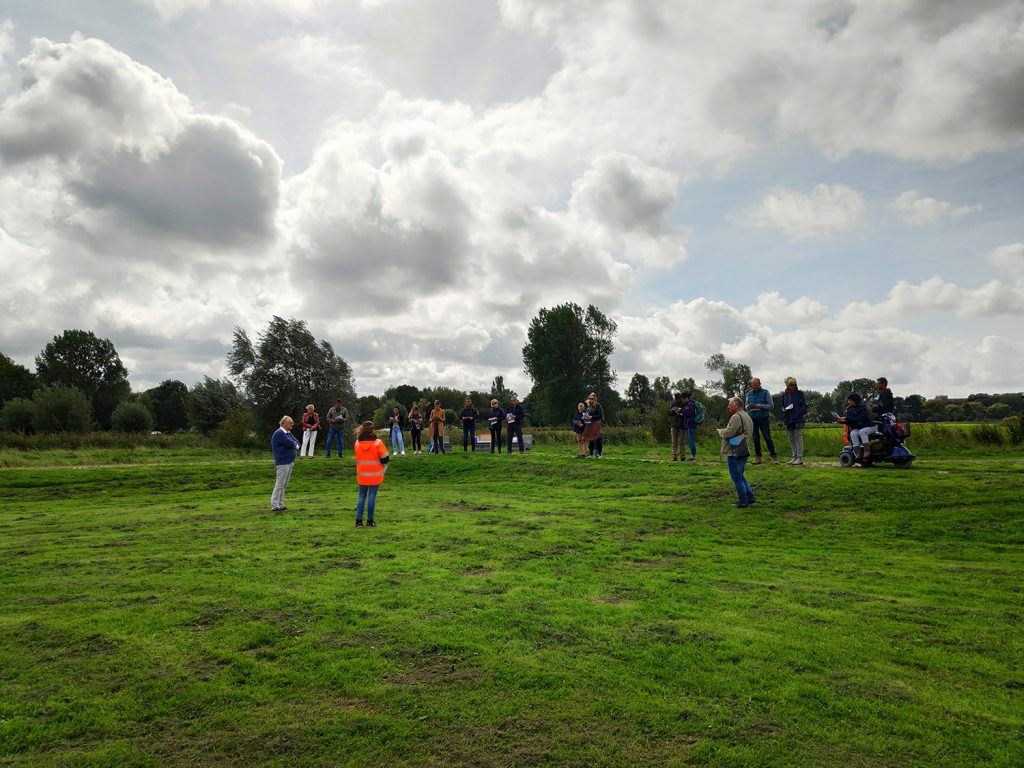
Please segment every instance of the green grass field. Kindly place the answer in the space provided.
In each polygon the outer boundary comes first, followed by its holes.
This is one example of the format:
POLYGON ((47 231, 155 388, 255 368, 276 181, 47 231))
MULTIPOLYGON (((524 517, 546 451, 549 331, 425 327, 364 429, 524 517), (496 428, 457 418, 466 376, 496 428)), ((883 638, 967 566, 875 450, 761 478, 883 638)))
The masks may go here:
POLYGON ((571 448, 544 446, 526 456, 455 455, 396 459, 378 500, 376 529, 353 529, 354 471, 351 461, 303 460, 294 472, 284 514, 267 511, 274 470, 266 458, 219 462, 214 451, 178 451, 152 466, 41 469, 51 465, 120 463, 104 452, 41 453, 31 467, 0 470, 0 765, 94 766, 461 766, 604 765, 827 766, 1018 766, 1024 764, 1024 455, 1019 449, 921 458, 912 471, 840 469, 826 456, 803 468, 764 466, 748 469, 759 503, 749 510, 737 510, 725 466, 706 452, 695 465, 667 462, 664 448, 616 447, 602 460, 575 461, 571 448))

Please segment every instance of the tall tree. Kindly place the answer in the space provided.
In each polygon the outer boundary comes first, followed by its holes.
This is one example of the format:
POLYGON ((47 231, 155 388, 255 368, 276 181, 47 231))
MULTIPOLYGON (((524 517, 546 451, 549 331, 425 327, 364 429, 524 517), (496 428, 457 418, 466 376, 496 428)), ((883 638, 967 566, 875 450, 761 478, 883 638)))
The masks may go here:
POLYGON ((130 394, 127 371, 114 346, 108 339, 101 339, 91 332, 76 329, 64 331, 47 344, 36 359, 37 374, 42 384, 61 384, 74 387, 84 393, 91 403, 93 414, 102 428, 109 428, 111 414, 118 403, 130 394))
POLYGON ((589 390, 597 391, 600 400, 616 378, 610 367, 610 357, 614 349, 613 341, 616 325, 591 304, 585 311, 576 303, 567 303, 549 309, 543 308, 530 323, 527 343, 523 349, 524 368, 535 384, 531 393, 532 420, 536 423, 558 423, 563 422, 589 390))
POLYGON ((155 428, 162 432, 174 432, 184 429, 188 423, 188 388, 183 382, 175 380, 165 380, 157 386, 145 391, 143 395, 153 415, 155 428))
POLYGON ((517 396, 516 392, 508 388, 504 385, 503 376, 497 374, 493 379, 489 394, 490 399, 496 399, 503 404, 507 404, 512 396, 517 396))
POLYGON ((866 378, 859 378, 852 380, 844 380, 839 382, 831 397, 835 411, 841 414, 844 413, 847 403, 847 397, 851 392, 855 392, 859 394, 866 400, 872 400, 876 397, 877 393, 875 386, 875 380, 866 378))
POLYGON ((660 376, 655 378, 651 385, 655 398, 656 402, 671 402, 672 398, 672 390, 669 378, 666 376, 660 376))
POLYGON ((752 377, 751 370, 748 365, 731 361, 721 353, 715 353, 705 363, 706 370, 720 373, 720 379, 708 381, 705 386, 710 392, 717 392, 727 397, 739 396, 745 392, 752 377))
POLYGON ((244 404, 243 398, 233 383, 227 380, 215 379, 207 376, 201 381, 196 383, 188 393, 187 410, 189 421, 197 430, 204 434, 209 434, 216 430, 231 412, 242 409, 244 404))
POLYGON ((641 415, 648 413, 654 406, 656 399, 654 391, 647 376, 640 373, 635 373, 632 378, 628 386, 626 394, 629 407, 634 408, 640 411, 641 415))
POLYGON ((38 385, 38 381, 35 375, 27 368, 15 362, 4 354, 0 353, 0 406, 14 398, 30 398, 38 385))
POLYGON ((243 329, 235 327, 232 349, 227 359, 230 374, 240 382, 246 395, 252 403, 261 425, 265 428, 275 427, 283 414, 290 414, 297 417, 310 402, 323 410, 337 398, 350 403, 355 401, 351 370, 347 362, 335 353, 330 343, 322 340, 317 342, 304 321, 274 316, 254 346, 243 329))

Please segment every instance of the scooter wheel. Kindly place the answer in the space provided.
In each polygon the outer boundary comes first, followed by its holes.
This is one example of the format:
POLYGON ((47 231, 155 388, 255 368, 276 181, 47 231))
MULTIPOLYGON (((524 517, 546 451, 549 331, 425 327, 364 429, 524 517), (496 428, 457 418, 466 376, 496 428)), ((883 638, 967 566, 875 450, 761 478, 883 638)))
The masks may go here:
POLYGON ((849 452, 842 452, 839 457, 839 462, 842 467, 848 468, 853 466, 855 459, 854 455, 849 452))

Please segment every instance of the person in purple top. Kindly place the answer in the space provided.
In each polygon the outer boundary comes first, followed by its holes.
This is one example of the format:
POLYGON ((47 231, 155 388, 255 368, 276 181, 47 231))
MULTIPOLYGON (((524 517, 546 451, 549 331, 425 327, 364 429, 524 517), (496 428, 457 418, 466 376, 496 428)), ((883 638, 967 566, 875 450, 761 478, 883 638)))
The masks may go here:
POLYGON ((671 430, 673 457, 672 461, 695 461, 696 445, 695 439, 696 427, 696 408, 690 392, 682 392, 674 394, 674 399, 669 411, 671 422, 671 430), (682 440, 685 436, 689 449, 691 457, 685 458, 682 440))

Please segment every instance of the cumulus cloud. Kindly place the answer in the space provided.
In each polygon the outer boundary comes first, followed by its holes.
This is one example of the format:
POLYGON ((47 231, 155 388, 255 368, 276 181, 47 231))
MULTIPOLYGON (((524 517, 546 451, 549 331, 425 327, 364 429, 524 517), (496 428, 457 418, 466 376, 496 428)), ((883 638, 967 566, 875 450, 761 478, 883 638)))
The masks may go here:
POLYGON ((773 189, 741 218, 748 226, 779 231, 793 241, 815 238, 829 237, 834 232, 851 230, 860 222, 866 204, 860 194, 850 187, 840 184, 830 185, 822 183, 818 185, 808 194, 782 188, 773 189))
POLYGON ((1001 271, 1018 281, 1024 281, 1024 243, 1013 243, 996 248, 988 254, 987 260, 1001 271))
POLYGON ((901 194, 890 206, 898 212, 904 221, 913 225, 925 225, 935 223, 944 217, 956 220, 969 213, 979 212, 984 209, 981 204, 957 206, 952 203, 938 200, 931 197, 921 197, 916 190, 910 190, 901 194))
POLYGON ((13 50, 14 46, 14 23, 10 20, 2 20, 0 23, 0 93, 6 90, 10 81, 6 66, 6 60, 13 50))

